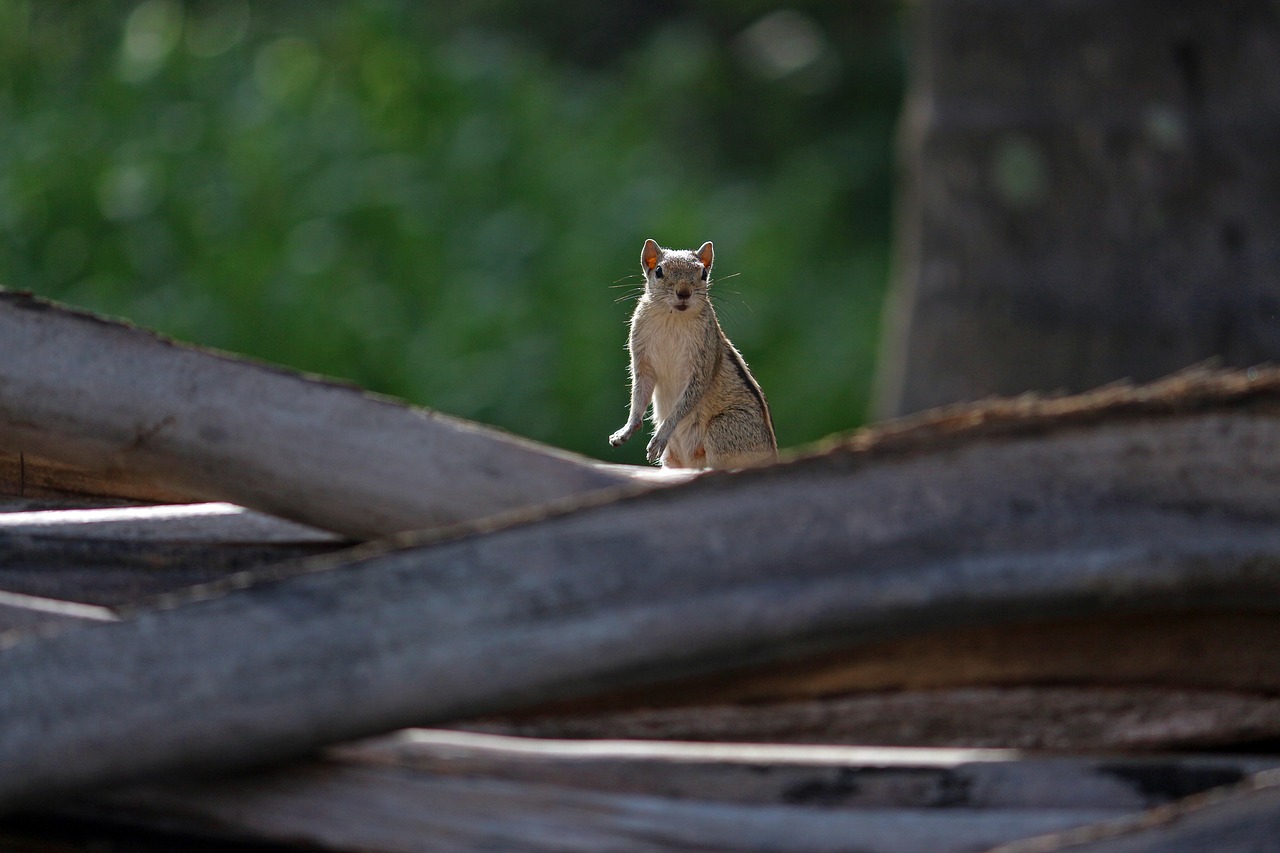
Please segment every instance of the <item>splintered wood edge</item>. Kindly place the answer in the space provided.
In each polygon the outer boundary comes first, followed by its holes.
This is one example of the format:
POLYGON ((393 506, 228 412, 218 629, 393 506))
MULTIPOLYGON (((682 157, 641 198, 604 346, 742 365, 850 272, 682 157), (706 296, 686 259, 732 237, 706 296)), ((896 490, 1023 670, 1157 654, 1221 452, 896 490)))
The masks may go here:
POLYGON ((1273 415, 1280 414, 1280 366, 1262 365, 1241 370, 1195 366, 1147 384, 1119 382, 1074 395, 1045 395, 1037 392, 950 405, 874 425, 847 435, 834 437, 790 456, 794 459, 849 455, 864 457, 929 452, 976 440, 1006 437, 1028 437, 1078 427, 1219 411, 1240 411, 1273 415))

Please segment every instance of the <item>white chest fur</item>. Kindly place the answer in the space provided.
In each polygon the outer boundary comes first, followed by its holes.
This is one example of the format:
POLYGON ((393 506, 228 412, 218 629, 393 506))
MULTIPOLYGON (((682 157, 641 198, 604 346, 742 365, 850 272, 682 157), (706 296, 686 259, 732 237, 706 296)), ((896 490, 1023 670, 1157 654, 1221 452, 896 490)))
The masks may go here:
POLYGON ((701 311, 676 312, 664 303, 659 301, 651 304, 637 316, 636 334, 633 345, 639 348, 639 358, 648 364, 655 381, 653 401, 655 421, 660 424, 667 418, 692 376, 694 359, 703 334, 704 319, 701 311))

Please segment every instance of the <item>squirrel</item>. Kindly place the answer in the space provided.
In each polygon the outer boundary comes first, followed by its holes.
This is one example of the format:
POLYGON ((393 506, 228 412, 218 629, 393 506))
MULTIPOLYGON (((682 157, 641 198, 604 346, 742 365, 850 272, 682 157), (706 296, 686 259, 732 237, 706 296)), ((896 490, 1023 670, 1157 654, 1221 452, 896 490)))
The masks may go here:
POLYGON ((766 398, 742 357, 721 329, 709 298, 714 250, 712 242, 706 242, 696 251, 662 249, 653 239, 646 239, 640 256, 646 284, 630 322, 629 347, 632 392, 628 422, 608 439, 613 447, 621 446, 639 429, 652 397, 655 432, 647 448, 647 460, 671 468, 734 468, 777 459, 777 443, 766 398))

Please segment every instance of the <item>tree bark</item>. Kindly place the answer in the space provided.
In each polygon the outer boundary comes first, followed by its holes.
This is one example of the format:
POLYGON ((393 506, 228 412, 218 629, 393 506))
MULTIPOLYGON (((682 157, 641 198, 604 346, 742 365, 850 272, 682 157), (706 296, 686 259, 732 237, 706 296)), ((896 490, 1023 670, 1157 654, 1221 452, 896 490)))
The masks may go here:
POLYGON ((1118 380, 1145 381, 1211 358, 1239 367, 1280 360, 1280 281, 1273 238, 1280 228, 1280 21, 1270 0, 1216 4, 1190 0, 1085 1, 931 0, 919 4, 910 94, 905 105, 901 141, 905 177, 897 233, 898 270, 884 340, 878 407, 881 418, 953 402, 1029 391, 1078 391, 1118 380))

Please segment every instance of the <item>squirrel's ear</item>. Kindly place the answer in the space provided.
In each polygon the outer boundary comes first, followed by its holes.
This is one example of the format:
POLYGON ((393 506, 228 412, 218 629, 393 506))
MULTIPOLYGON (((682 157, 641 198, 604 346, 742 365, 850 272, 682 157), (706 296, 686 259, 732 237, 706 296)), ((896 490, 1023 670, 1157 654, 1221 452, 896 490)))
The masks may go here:
POLYGON ((652 271, 662 259, 662 251, 656 242, 652 239, 647 239, 644 244, 641 257, 643 269, 647 272, 652 271))
POLYGON ((707 270, 713 266, 713 260, 714 248, 712 242, 708 241, 703 244, 698 250, 696 254, 699 260, 707 270))

